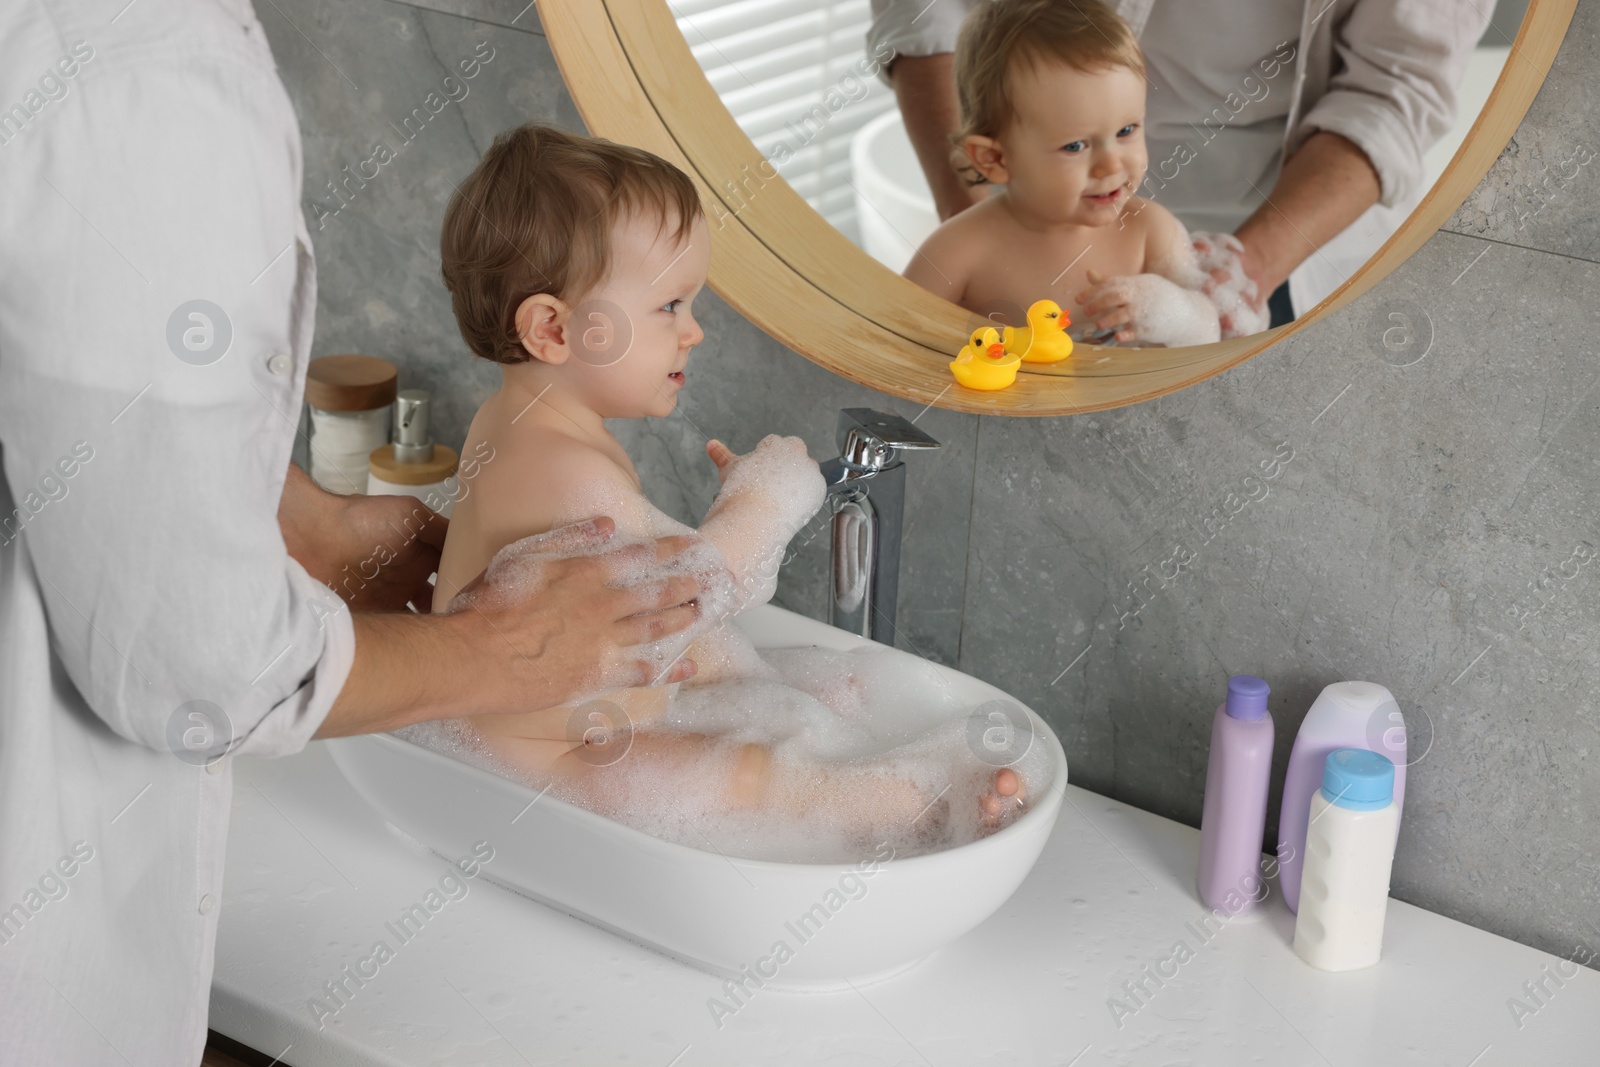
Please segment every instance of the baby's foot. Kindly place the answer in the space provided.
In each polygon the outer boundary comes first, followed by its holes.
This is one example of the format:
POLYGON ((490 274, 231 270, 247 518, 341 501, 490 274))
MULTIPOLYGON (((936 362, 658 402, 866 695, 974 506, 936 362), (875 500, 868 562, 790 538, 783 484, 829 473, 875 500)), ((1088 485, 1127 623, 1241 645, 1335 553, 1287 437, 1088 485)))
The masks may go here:
POLYGON ((1009 768, 1001 768, 995 772, 991 784, 991 790, 978 797, 981 833, 986 836, 1009 824, 1026 806, 1026 793, 1022 777, 1009 768))

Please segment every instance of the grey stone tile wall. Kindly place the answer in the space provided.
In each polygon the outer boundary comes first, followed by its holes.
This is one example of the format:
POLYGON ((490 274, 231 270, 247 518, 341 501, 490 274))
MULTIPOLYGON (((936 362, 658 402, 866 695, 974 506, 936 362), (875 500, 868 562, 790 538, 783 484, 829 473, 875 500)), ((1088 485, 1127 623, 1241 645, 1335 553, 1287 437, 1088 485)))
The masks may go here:
MULTIPOLYGON (((1322 686, 1345 677, 1380 681, 1395 691, 1411 727, 1414 757, 1393 887, 1398 897, 1559 954, 1600 946, 1600 707, 1600 571, 1574 550, 1600 549, 1600 423, 1597 419, 1600 160, 1578 162, 1600 145, 1592 77, 1600 44, 1600 5, 1586 0, 1530 115, 1477 191, 1413 259, 1347 309, 1223 376, 1142 406, 1071 418, 1025 421, 926 411, 833 377, 769 338, 707 291, 696 304, 707 338, 694 357, 678 412, 666 421, 616 426, 656 503, 685 522, 699 519, 716 485, 703 445, 712 435, 743 451, 768 433, 800 434, 818 457, 832 453, 836 410, 858 404, 902 412, 945 442, 943 451, 911 457, 898 645, 997 683, 1044 714, 1067 746, 1074 782, 1195 825, 1199 817, 1211 715, 1232 672, 1268 677, 1279 735, 1275 788, 1299 721, 1322 686)), ((403 382, 435 393, 439 439, 458 446, 476 407, 497 383, 497 371, 466 356, 438 278, 437 233, 447 197, 497 131, 530 119, 583 129, 526 0, 282 1, 257 7, 303 127, 306 210, 320 265, 316 352, 373 351, 399 363, 403 382), (403 123, 481 43, 495 49, 462 96, 406 131, 403 123), (377 177, 340 198, 326 188, 383 141, 396 155, 377 177)), ((777 602, 815 617, 825 612, 826 535, 807 533, 782 578, 777 602)))

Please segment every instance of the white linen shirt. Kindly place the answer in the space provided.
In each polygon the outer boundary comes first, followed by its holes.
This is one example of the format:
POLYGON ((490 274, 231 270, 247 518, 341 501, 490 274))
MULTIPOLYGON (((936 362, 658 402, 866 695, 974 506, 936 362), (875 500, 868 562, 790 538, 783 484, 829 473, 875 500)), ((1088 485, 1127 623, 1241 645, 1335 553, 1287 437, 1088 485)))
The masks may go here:
MULTIPOLYGON (((1492 4, 1460 0, 1109 0, 1141 40, 1152 90, 1147 98, 1148 194, 1177 144, 1186 143, 1197 159, 1152 199, 1169 207, 1190 229, 1232 231, 1263 203, 1285 160, 1317 129, 1338 133, 1362 149, 1380 178, 1380 200, 1293 270, 1288 281, 1293 309, 1300 316, 1324 299, 1372 257, 1426 194, 1424 152, 1449 130, 1455 118, 1457 91, 1473 49, 1487 27, 1492 4), (1224 106, 1230 92, 1237 103, 1263 91, 1268 94, 1241 112, 1211 147, 1201 129, 1189 140, 1176 131, 1224 106), (1267 55, 1285 37, 1296 48, 1290 69, 1266 80, 1252 57, 1267 55), (1216 25, 1219 48, 1197 47, 1194 23, 1216 25)), ((981 0, 870 0, 873 19, 866 40, 868 51, 920 56, 954 51, 962 20, 981 0)))
POLYGON ((320 725, 345 681, 355 648, 347 607, 288 556, 275 518, 296 428, 313 329, 316 272, 300 208, 301 152, 297 123, 248 0, 9 0, 0 11, 0 1065, 197 1064, 204 1044, 235 755, 277 756, 299 751, 320 725), (192 319, 184 305, 197 299, 221 308, 192 319), (231 735, 231 754, 202 766, 231 735))

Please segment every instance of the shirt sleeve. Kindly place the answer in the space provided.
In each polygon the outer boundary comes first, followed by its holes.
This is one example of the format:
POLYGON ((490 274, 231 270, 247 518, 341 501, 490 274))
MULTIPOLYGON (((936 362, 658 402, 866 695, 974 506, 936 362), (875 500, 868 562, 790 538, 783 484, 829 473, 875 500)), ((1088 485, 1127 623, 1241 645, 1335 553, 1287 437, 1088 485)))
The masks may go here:
POLYGON ((0 205, 0 427, 4 470, 17 510, 0 518, 0 539, 19 538, 45 600, 56 663, 107 727, 138 744, 192 754, 199 745, 264 756, 296 752, 318 728, 345 681, 355 651, 347 606, 288 556, 275 518, 297 424, 315 309, 315 269, 299 206, 301 155, 295 118, 264 43, 249 38, 186 52, 179 24, 165 52, 126 54, 88 42, 65 95, 38 113, 24 140, 6 146, 7 192, 0 205), (195 738, 195 709, 205 709, 216 736, 195 738))
MULTIPOLYGON (((871 0, 872 19, 866 37, 867 52, 873 56, 924 56, 954 52, 959 31, 967 13, 984 0, 871 0)), ((879 66, 878 77, 889 85, 888 68, 892 59, 879 66)))
POLYGON ((1291 151, 1316 128, 1336 133, 1355 143, 1366 155, 1380 179, 1380 204, 1389 207, 1413 195, 1425 178, 1424 153, 1454 124, 1457 107, 1457 92, 1472 52, 1487 27, 1491 6, 1471 0, 1360 0, 1334 32, 1335 65, 1326 93, 1310 108, 1299 125, 1291 151))

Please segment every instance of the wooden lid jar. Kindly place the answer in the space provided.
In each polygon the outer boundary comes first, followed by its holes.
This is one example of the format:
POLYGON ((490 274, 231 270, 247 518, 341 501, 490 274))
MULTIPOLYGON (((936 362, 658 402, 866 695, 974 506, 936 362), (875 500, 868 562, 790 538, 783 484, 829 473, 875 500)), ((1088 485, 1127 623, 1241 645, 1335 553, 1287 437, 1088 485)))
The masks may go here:
POLYGON ((315 482, 330 492, 352 494, 365 492, 368 478, 368 458, 372 450, 389 441, 391 415, 397 394, 397 369, 393 363, 378 357, 360 354, 340 354, 315 358, 308 367, 305 396, 311 419, 309 472, 315 482))

